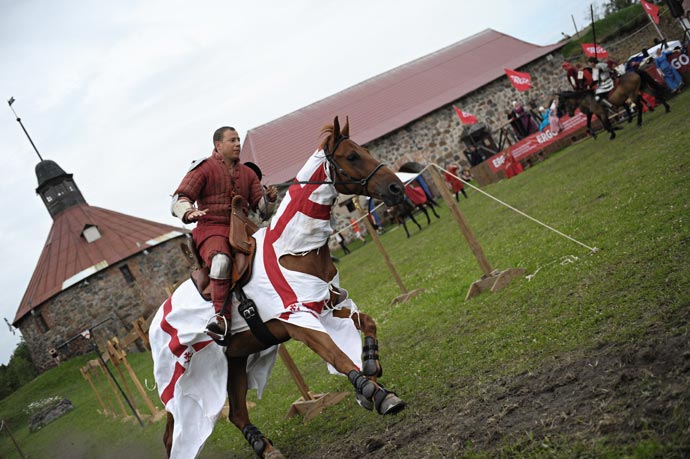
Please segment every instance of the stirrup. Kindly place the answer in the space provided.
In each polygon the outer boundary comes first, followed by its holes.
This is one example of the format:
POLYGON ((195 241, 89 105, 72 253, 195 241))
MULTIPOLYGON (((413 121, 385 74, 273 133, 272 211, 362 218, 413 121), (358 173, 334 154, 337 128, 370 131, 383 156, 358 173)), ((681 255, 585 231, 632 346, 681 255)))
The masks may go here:
POLYGON ((205 330, 207 335, 208 335, 218 344, 222 346, 227 346, 228 336, 227 337, 229 328, 226 317, 220 314, 216 314, 207 320, 205 330), (221 321, 222 319, 222 325, 220 321, 221 321))

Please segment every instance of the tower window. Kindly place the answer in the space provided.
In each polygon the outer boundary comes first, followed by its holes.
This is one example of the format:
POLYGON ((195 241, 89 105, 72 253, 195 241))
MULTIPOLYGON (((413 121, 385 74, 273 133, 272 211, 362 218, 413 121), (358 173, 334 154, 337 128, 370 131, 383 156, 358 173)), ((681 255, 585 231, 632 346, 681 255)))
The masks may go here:
POLYGON ((34 309, 32 309, 31 314, 34 318, 35 324, 39 332, 40 333, 44 333, 48 331, 49 327, 45 319, 42 314, 34 309))
POLYGON ((89 244, 101 238, 101 235, 99 231, 97 226, 93 225, 86 225, 82 231, 82 235, 89 244))
POLYGON ((119 267, 120 270, 127 283, 130 284, 134 283, 135 279, 128 266, 129 265, 124 265, 119 267))

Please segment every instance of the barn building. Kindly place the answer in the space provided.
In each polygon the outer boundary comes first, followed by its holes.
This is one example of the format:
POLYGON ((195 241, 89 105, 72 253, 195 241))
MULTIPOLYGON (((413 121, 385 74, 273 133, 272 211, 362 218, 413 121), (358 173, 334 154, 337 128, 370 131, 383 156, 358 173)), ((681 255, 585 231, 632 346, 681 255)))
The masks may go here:
POLYGON ((20 331, 30 351, 34 364, 42 371, 54 366, 58 355, 64 359, 90 351, 92 345, 79 337, 66 346, 61 345, 86 330, 93 329, 94 339, 100 342, 115 336, 122 336, 132 328, 132 322, 142 316, 149 317, 167 296, 170 289, 188 275, 189 268, 178 245, 188 237, 186 230, 134 217, 88 204, 71 176, 52 160, 42 160, 35 168, 38 181, 37 192, 54 221, 34 272, 12 323, 20 331))
MULTIPOLYGON (((403 164, 412 162, 424 165, 432 163, 443 165, 448 161, 468 163, 463 153, 469 144, 478 144, 498 153, 501 132, 508 123, 507 111, 515 100, 525 105, 543 105, 566 83, 560 50, 565 42, 544 46, 531 44, 491 29, 487 29, 447 47, 395 68, 282 117, 248 131, 243 145, 242 158, 260 165, 267 183, 279 183, 291 180, 318 145, 321 128, 339 115, 341 126, 349 116, 351 137, 358 143, 367 147, 374 156, 396 170, 403 164), (532 90, 520 93, 512 87, 505 73, 506 68, 531 74, 532 90), (480 123, 469 127, 463 126, 453 110, 454 105, 476 116, 480 123)), ((339 229, 346 226, 352 206, 347 206, 350 197, 341 197, 335 212, 339 229)))
MULTIPOLYGON (((535 112, 539 106, 546 106, 558 91, 569 88, 562 65, 564 61, 561 49, 568 41, 542 46, 535 45, 491 29, 487 29, 454 44, 383 73, 277 119, 248 131, 242 150, 243 159, 260 165, 267 183, 280 183, 291 179, 318 145, 320 129, 339 115, 342 126, 345 116, 349 116, 351 137, 358 143, 367 147, 373 155, 397 171, 401 165, 408 163, 445 165, 448 161, 469 165, 463 152, 471 143, 496 152, 507 146, 504 142, 509 131, 507 111, 515 100, 535 112), (505 74, 505 68, 530 73, 532 88, 522 93, 514 89, 505 74), (478 124, 464 127, 454 112, 453 105, 477 117, 478 124)), ((654 28, 648 23, 635 32, 603 44, 614 58, 624 61, 626 57, 651 44, 657 36, 654 28)), ((473 174, 480 185, 499 179, 485 162, 473 168, 473 174)), ((340 206, 336 208, 337 227, 347 227, 347 217, 352 208, 343 209, 350 197, 341 197, 340 206)), ((668 37, 677 36, 680 30, 667 13, 662 18, 661 28, 668 37)))
POLYGON ((514 99, 526 104, 532 100, 541 105, 566 82, 561 66, 563 59, 558 51, 565 43, 537 46, 493 30, 488 29, 433 53, 402 65, 268 123, 248 131, 242 150, 243 159, 260 165, 268 182, 277 183, 292 179, 306 159, 318 147, 320 129, 336 116, 349 117, 352 139, 369 148, 373 155, 389 165, 396 166, 410 161, 443 163, 446 159, 465 161, 462 153, 470 139, 462 139, 466 131, 453 110, 453 105, 476 116, 489 137, 494 137, 507 122, 506 112, 514 99), (505 68, 531 73, 532 87, 527 93, 518 93, 510 84, 505 75, 505 68))

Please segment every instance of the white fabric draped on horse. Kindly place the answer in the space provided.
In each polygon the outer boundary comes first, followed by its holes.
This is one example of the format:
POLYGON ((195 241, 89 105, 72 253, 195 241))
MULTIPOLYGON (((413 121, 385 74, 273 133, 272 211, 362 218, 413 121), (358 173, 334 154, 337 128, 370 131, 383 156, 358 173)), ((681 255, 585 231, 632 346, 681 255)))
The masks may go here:
MULTIPOLYGON (((332 184, 292 185, 268 227, 260 229, 255 235, 257 250, 251 281, 244 287, 245 294, 254 300, 263 320, 278 319, 296 325, 328 333, 341 350, 361 369, 362 339, 352 320, 334 317, 331 310, 322 309, 329 296, 329 285, 338 286, 338 275, 328 283, 313 276, 287 270, 278 261, 281 255, 301 253, 323 247, 332 231, 329 213, 338 193, 332 184)), ((153 319, 149 333, 154 363, 154 375, 162 402, 175 419, 171 458, 192 458, 198 455, 218 419, 226 398, 227 363, 222 347, 211 341, 205 331, 207 321, 215 314, 212 304, 201 297, 189 279, 181 285, 161 307, 153 319)), ((275 362, 277 350, 276 346, 249 357, 247 367, 250 388, 257 389, 259 398, 275 362)), ((297 181, 324 182, 329 175, 323 151, 319 150, 313 154, 297 176, 297 181)), ((231 333, 237 333, 248 328, 233 303, 231 333)), ((355 313, 358 307, 347 297, 337 308, 346 307, 355 313)), ((329 365, 331 373, 338 373, 329 365)))

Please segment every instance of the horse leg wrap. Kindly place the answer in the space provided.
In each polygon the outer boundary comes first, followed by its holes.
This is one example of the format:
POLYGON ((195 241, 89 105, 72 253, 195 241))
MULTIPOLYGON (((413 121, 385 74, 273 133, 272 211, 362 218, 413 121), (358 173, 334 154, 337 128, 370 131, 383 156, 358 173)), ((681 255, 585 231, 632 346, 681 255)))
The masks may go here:
POLYGON ((242 432, 246 439, 253 449, 259 458, 263 458, 263 454, 267 446, 267 440, 255 425, 249 424, 242 429, 242 432))
POLYGON ((374 408, 373 399, 374 394, 377 390, 378 386, 367 378, 363 373, 356 370, 351 370, 348 374, 348 378, 355 388, 356 395, 355 393, 357 403, 364 408, 371 411, 374 408))
POLYGON ((364 409, 373 410, 375 407, 377 414, 395 414, 402 410, 407 404, 393 392, 386 389, 380 384, 368 380, 364 374, 355 370, 348 372, 348 377, 355 388, 356 392, 356 400, 364 409))
POLYGON ((363 374, 370 377, 382 377, 382 369, 379 362, 378 343, 374 337, 366 336, 364 342, 362 358, 363 364, 363 374))

